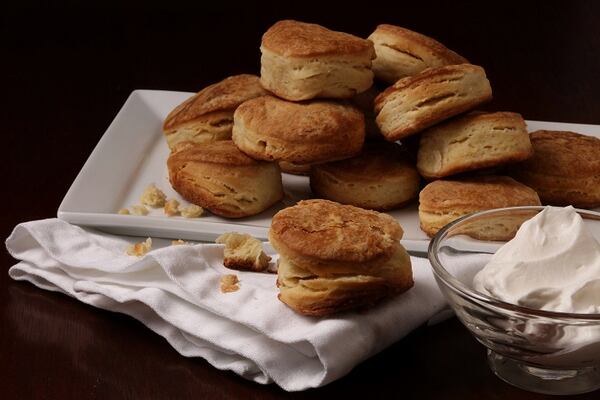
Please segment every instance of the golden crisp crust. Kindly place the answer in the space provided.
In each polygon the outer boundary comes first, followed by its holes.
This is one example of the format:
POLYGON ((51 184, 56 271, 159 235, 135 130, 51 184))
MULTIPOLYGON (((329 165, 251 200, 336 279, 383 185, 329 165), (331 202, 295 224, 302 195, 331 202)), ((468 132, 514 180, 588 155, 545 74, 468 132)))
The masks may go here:
POLYGON ((369 41, 347 33, 333 31, 319 25, 291 20, 282 20, 271 26, 263 36, 261 46, 284 57, 293 57, 304 58, 326 56, 365 55, 372 59, 374 55, 373 44, 369 41))
POLYGON ((260 84, 259 78, 255 75, 243 74, 229 77, 217 83, 210 85, 188 99, 171 111, 165 120, 163 125, 163 129, 167 134, 174 133, 177 127, 200 119, 205 119, 217 127, 217 125, 227 119, 226 116, 220 115, 215 122, 213 113, 222 112, 229 112, 230 117, 237 106, 249 99, 267 94, 260 84))
POLYGON ((519 164, 515 164, 511 171, 511 175, 521 182, 535 189, 538 193, 544 204, 557 205, 571 205, 584 208, 591 208, 600 207, 600 139, 593 137, 565 131, 549 131, 541 130, 531 133, 530 137, 534 152, 531 158, 519 164))
POLYGON ((540 205, 539 197, 534 190, 506 176, 489 175, 466 178, 459 180, 439 180, 432 182, 423 188, 419 197, 420 202, 419 209, 424 211, 441 212, 455 212, 466 213, 488 209, 516 206, 540 205))
POLYGON ((187 142, 180 145, 171 154, 167 162, 169 177, 172 187, 185 199, 218 215, 231 218, 239 218, 257 214, 265 210, 283 198, 283 192, 280 169, 277 164, 253 160, 238 150, 231 141, 220 141, 207 144, 196 144, 187 142))
POLYGON ((469 64, 460 64, 427 69, 416 75, 401 79, 381 93, 375 100, 376 121, 382 133, 388 141, 395 141, 416 133, 446 119, 471 109, 482 103, 491 99, 492 94, 490 84, 486 77, 485 72, 481 67, 469 64))
POLYGON ((333 269, 338 268, 340 273, 359 270, 365 270, 376 264, 384 262, 396 251, 403 233, 402 229, 395 219, 389 215, 324 200, 306 200, 280 211, 273 217, 269 235, 270 242, 277 251, 295 263, 305 268, 322 268, 333 269))
POLYGON ((566 131, 551 131, 541 130, 529 134, 534 150, 534 156, 522 164, 524 170, 535 171, 542 171, 546 174, 563 177, 576 177, 600 175, 600 139, 594 137, 566 131))
POLYGON ((414 75, 427 68, 448 65, 468 63, 465 58, 450 50, 436 40, 416 32, 396 26, 383 24, 378 26, 368 39, 374 43, 376 57, 373 61, 372 68, 377 78, 391 84, 404 77, 414 75))
POLYGON ((279 99, 272 96, 263 96, 243 103, 236 111, 234 115, 233 140, 241 150, 255 159, 288 161, 293 163, 304 164, 347 158, 359 153, 365 138, 364 114, 352 106, 323 100, 295 103, 279 99))
POLYGON ((385 24, 381 24, 376 27, 371 40, 381 38, 385 38, 388 45, 396 50, 403 52, 407 50, 406 42, 424 48, 431 52, 438 58, 444 61, 448 65, 468 63, 468 60, 455 52, 449 49, 435 39, 411 30, 393 25, 385 24))
POLYGON ((231 140, 223 140, 199 145, 194 143, 184 142, 177 145, 173 150, 168 160, 169 167, 175 168, 183 163, 192 162, 196 162, 237 166, 251 166, 260 165, 261 162, 249 157, 238 149, 231 140))
POLYGON ((420 177, 414 165, 400 145, 385 142, 368 144, 359 156, 345 160, 315 165, 311 171, 310 183, 312 191, 319 197, 364 208, 379 210, 387 210, 403 206, 418 195, 419 189, 420 177))
POLYGON ((492 113, 475 112, 459 116, 421 132, 418 153, 417 168, 422 176, 428 179, 440 178, 462 172, 491 167, 524 160, 528 158, 534 153, 527 131, 525 122, 520 114, 508 112, 498 112, 492 113))
MULTIPOLYGON (((419 217, 421 229, 430 236, 434 236, 442 227, 462 216, 474 212, 490 209, 517 206, 537 206, 541 205, 537 192, 507 176, 494 176, 490 175, 456 180, 437 180, 427 185, 421 192, 419 198, 419 217)), ((496 232, 491 231, 487 232, 489 238, 497 236, 506 229, 502 228, 496 232)), ((484 231, 478 233, 476 237, 486 237, 484 231)))

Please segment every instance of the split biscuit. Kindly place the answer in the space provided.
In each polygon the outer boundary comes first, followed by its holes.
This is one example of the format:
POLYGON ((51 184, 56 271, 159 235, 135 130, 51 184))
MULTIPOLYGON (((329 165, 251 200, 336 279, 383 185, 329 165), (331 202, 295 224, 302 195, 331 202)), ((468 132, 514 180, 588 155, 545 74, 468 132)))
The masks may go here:
POLYGON ((348 158, 358 154, 362 147, 365 136, 364 116, 359 110, 349 105, 323 100, 317 100, 299 103, 290 102, 271 96, 264 96, 244 102, 234 113, 233 141, 240 150, 255 159, 285 161, 298 164, 308 164, 348 158))
POLYGON ((350 159, 315 165, 311 168, 310 185, 313 192, 317 197, 369 209, 382 210, 389 210, 403 206, 418 196, 420 185, 420 177, 413 163, 409 161, 408 155, 402 150, 402 146, 394 143, 381 142, 368 145, 359 156, 350 159))
POLYGON ((404 28, 392 25, 380 24, 368 38, 374 43, 376 57, 373 61, 372 68, 376 78, 391 84, 404 77, 414 75, 427 68, 468 63, 466 59, 432 38, 404 28))
POLYGON ((239 218, 257 214, 265 210, 283 198, 282 182, 280 170, 276 163, 257 161, 249 157, 237 149, 231 140, 225 140, 210 143, 200 144, 185 142, 178 144, 169 157, 167 163, 170 181, 174 190, 187 200, 220 216, 232 218, 239 218))
POLYGON ((200 143, 230 139, 233 122, 233 113, 240 104, 249 99, 267 94, 260 84, 258 76, 243 74, 229 77, 205 88, 179 105, 169 113, 163 124, 163 131, 171 150, 178 142, 189 141, 200 143))
POLYGON ((419 217, 421 229, 431 237, 435 235, 442 227, 464 215, 479 211, 491 209, 518 206, 537 206, 541 205, 537 192, 507 176, 496 176, 490 175, 467 178, 459 180, 437 180, 430 183, 421 190, 419 197, 419 217))
POLYGON ((520 114, 507 112, 496 112, 494 113, 472 113, 454 118, 434 126, 422 132, 419 145, 417 165, 420 174, 424 177, 430 179, 440 178, 462 172, 491 167, 524 160, 530 157, 533 152, 525 122, 520 114))
POLYGON ((540 130, 529 134, 534 151, 533 157, 512 167, 511 174, 514 178, 536 190, 545 205, 565 206, 570 205, 581 208, 591 208, 600 207, 600 139, 593 137, 572 132, 540 130))
POLYGON ((278 21, 262 36, 261 51, 261 82, 264 87, 278 96, 291 101, 305 100, 319 97, 334 98, 349 98, 367 89, 372 85, 373 75, 371 64, 375 55, 373 45, 370 41, 346 33, 333 31, 319 25, 289 20, 278 21))
POLYGON ((406 291, 413 285, 411 262, 406 250, 398 243, 404 231, 392 216, 324 200, 307 200, 278 212, 273 218, 269 234, 270 242, 280 255, 278 270, 279 299, 297 312, 305 315, 320 316, 371 305, 383 298, 406 291))
POLYGON ((451 117, 474 108, 480 104, 491 99, 492 93, 490 84, 486 77, 485 72, 481 67, 469 64, 460 64, 427 69, 416 75, 401 79, 378 96, 375 101, 376 122, 387 141, 396 141, 421 131, 433 125, 451 117))

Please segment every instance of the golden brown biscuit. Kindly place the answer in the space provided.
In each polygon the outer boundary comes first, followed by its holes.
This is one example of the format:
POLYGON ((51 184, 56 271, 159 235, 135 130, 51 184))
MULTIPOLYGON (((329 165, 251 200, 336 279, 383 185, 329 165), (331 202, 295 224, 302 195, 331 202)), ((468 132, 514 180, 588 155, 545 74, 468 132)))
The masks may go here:
POLYGON ((421 229, 430 236, 434 236, 442 227, 460 217, 470 213, 490 209, 517 206, 533 206, 540 205, 539 197, 535 191, 509 177, 491 175, 466 178, 459 180, 437 180, 424 187, 419 196, 419 216, 421 229))
POLYGON ((511 173, 513 177, 536 190, 544 204, 560 206, 571 205, 582 208, 591 208, 600 207, 600 139, 572 132, 542 130, 531 133, 530 137, 534 152, 532 158, 513 166, 511 173))
POLYGON ((430 179, 444 177, 458 173, 472 170, 491 167, 513 162, 525 160, 531 156, 533 151, 526 128, 526 124, 520 114, 507 112, 496 112, 494 113, 472 113, 454 118, 434 126, 422 132, 419 145, 417 167, 422 176, 430 179))
POLYGON ((370 41, 345 33, 333 31, 318 25, 290 20, 277 21, 262 37, 261 50, 261 82, 264 87, 282 98, 293 101, 307 100, 318 97, 337 98, 349 98, 369 88, 372 84, 373 74, 371 70, 371 61, 374 57, 373 45, 370 41))
POLYGON ((233 113, 240 104, 249 99, 267 94, 260 84, 258 76, 243 74, 230 77, 205 88, 172 110, 164 121, 163 130, 168 144, 171 149, 179 142, 188 141, 199 143, 230 139, 233 122, 233 113))
POLYGON ((388 141, 396 141, 420 131, 453 116, 469 110, 486 101, 490 100, 492 95, 490 84, 486 77, 485 72, 481 67, 469 64, 460 64, 427 69, 416 75, 401 79, 378 96, 375 101, 376 121, 382 133, 388 141))
POLYGON ((398 144, 383 142, 372 144, 366 147, 360 155, 350 159, 315 165, 312 169, 310 179, 311 189, 317 197, 369 209, 386 210, 401 207, 417 197, 419 191, 420 177, 413 163, 409 161, 408 156, 398 144))
POLYGON ((273 218, 269 236, 270 242, 280 255, 278 273, 279 299, 295 310, 306 315, 320 316, 371 304, 383 297, 408 290, 413 284, 410 258, 399 242, 403 231, 396 221, 388 215, 323 200, 307 200, 278 212, 273 218))
POLYGON ((401 78, 417 74, 426 68, 468 63, 465 58, 450 50, 434 39, 413 31, 393 25, 380 24, 368 38, 374 45, 376 55, 372 68, 377 78, 392 84, 401 78))
POLYGON ((300 164, 289 162, 283 161, 279 161, 279 165, 282 171, 283 172, 296 175, 309 175, 311 170, 311 164, 300 164))
POLYGON ((286 161, 300 164, 315 163, 351 157, 359 153, 363 144, 365 135, 364 116, 360 111, 349 105, 320 100, 298 103, 289 102, 272 96, 264 96, 244 102, 236 111, 234 115, 233 140, 239 149, 255 159, 286 161))
POLYGON ((185 142, 178 144, 169 157, 167 164, 169 173, 169 178, 173 188, 185 199, 218 215, 231 218, 238 218, 258 214, 282 199, 283 193, 281 175, 278 165, 274 163, 263 162, 254 160, 238 150, 231 140, 201 144, 185 142))

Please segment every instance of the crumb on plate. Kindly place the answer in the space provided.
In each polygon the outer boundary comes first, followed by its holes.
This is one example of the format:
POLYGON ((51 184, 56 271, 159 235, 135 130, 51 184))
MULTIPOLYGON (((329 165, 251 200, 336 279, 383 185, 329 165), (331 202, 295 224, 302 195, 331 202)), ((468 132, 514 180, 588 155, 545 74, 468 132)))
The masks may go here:
POLYGON ((124 215, 129 215, 130 213, 129 209, 125 208, 122 208, 118 210, 117 214, 124 215))
POLYGON ((179 206, 180 204, 178 200, 174 199, 169 199, 164 205, 164 213, 168 216, 174 216, 179 214, 179 206))
POLYGON ((147 208, 145 206, 141 205, 133 205, 131 208, 131 214, 135 215, 144 216, 148 214, 149 212, 147 208))
POLYGON ((200 207, 194 204, 191 204, 185 207, 180 207, 179 210, 182 216, 186 218, 196 218, 202 215, 204 210, 200 207))
POLYGON ((163 192, 153 183, 146 187, 140 198, 140 202, 145 205, 156 208, 164 206, 166 200, 166 196, 164 192, 163 192))

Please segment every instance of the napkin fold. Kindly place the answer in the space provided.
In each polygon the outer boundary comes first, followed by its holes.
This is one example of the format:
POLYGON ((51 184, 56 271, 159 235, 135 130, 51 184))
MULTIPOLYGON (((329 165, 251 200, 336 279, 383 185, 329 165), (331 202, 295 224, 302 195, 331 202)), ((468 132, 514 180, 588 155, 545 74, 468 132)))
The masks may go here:
MULTIPOLYGON (((429 263, 426 259, 411 257, 415 284, 409 291, 365 311, 343 313, 326 318, 305 317, 294 312, 277 299, 276 274, 235 271, 223 267, 223 245, 203 244, 168 246, 153 250, 142 257, 127 256, 126 249, 135 238, 127 239, 71 225, 58 219, 47 219, 19 224, 5 242, 10 255, 21 261, 9 269, 9 276, 16 280, 28 281, 43 289, 61 292, 93 306, 130 315, 167 340, 180 354, 190 357, 201 357, 217 368, 231 371, 259 383, 274 382, 287 391, 296 391, 322 386, 345 375, 357 364, 385 348, 436 316, 445 308, 446 303, 434 280, 429 263), (240 290, 225 294, 220 291, 220 277, 233 273, 238 275, 240 290)), ((267 253, 277 260, 273 249, 266 245, 267 253)))

